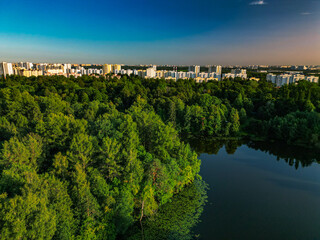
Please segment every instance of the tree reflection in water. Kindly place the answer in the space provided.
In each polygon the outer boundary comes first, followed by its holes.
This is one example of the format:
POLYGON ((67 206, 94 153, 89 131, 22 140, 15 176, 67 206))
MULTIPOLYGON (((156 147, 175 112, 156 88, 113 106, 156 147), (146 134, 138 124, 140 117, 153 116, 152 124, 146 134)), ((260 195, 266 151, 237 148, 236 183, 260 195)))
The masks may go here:
POLYGON ((181 192, 173 197, 171 202, 162 206, 154 216, 144 220, 143 223, 143 232, 141 229, 140 225, 138 224, 129 229, 126 235, 123 239, 134 240, 138 239, 153 240, 161 240, 165 239, 178 240, 185 240, 198 238, 192 229, 199 221, 204 206, 207 201, 207 185, 202 180, 198 179, 195 182, 188 186, 181 192))
POLYGON ((278 161, 283 160, 291 166, 295 167, 297 169, 300 167, 305 167, 309 166, 313 163, 320 163, 320 150, 288 145, 282 142, 251 141, 231 140, 223 140, 225 141, 218 140, 204 141, 190 140, 189 143, 191 146, 199 155, 203 153, 212 154, 218 154, 219 150, 224 147, 228 154, 233 154, 236 152, 237 148, 243 145, 246 145, 250 148, 264 152, 276 156, 278 161))
POLYGON ((247 143, 248 147, 268 153, 272 155, 276 156, 278 161, 283 160, 291 166, 295 167, 297 170, 299 167, 305 167, 309 166, 314 163, 320 163, 320 152, 319 150, 300 147, 298 146, 288 146, 287 144, 279 142, 253 142, 251 141, 247 143))

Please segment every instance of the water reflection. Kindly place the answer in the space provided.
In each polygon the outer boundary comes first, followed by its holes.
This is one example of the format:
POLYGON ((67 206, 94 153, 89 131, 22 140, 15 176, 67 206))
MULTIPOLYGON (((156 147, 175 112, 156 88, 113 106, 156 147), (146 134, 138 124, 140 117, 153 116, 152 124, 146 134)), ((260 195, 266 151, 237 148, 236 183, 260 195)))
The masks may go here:
POLYGON ((312 149, 289 146, 281 143, 232 141, 213 141, 209 142, 197 141, 190 142, 191 146, 197 151, 202 162, 200 174, 210 186, 208 193, 208 202, 201 217, 201 223, 196 226, 195 230, 202 240, 220 239, 253 240, 281 240, 285 239, 306 240, 318 240, 320 236, 320 177, 319 152, 312 149))
POLYGON ((153 217, 144 219, 143 224, 143 234, 139 223, 132 227, 122 239, 146 239, 150 240, 171 239, 187 240, 192 239, 229 239, 246 240, 261 239, 266 240, 299 239, 303 240, 310 239, 318 239, 320 226, 320 209, 318 205, 320 198, 319 166, 312 163, 320 163, 320 152, 296 146, 292 147, 282 143, 260 142, 248 142, 232 140, 222 141, 199 141, 195 140, 189 142, 191 146, 199 155, 202 160, 201 174, 204 180, 211 186, 209 191, 203 181, 198 180, 173 198, 171 202, 163 205, 153 217), (283 161, 276 165, 274 160, 283 161), (205 205, 208 197, 209 203, 205 205), (201 217, 202 222, 198 223, 201 217))
POLYGON ((138 239, 153 240, 161 240, 165 239, 184 240, 194 239, 198 237, 193 233, 192 229, 196 226, 203 211, 203 208, 207 200, 207 185, 201 180, 196 180, 195 182, 188 186, 181 192, 173 197, 172 201, 162 206, 153 217, 147 218, 143 221, 143 234, 140 224, 131 227, 123 239, 132 240, 138 239))
POLYGON ((289 146, 283 143, 279 142, 252 142, 252 141, 247 143, 247 146, 253 149, 262 151, 270 154, 276 156, 278 161, 282 159, 286 161, 290 166, 294 166, 297 170, 300 166, 303 167, 307 167, 316 162, 320 164, 320 151, 315 149, 309 149, 297 146, 289 146))
POLYGON ((202 140, 200 141, 196 139, 191 139, 187 141, 190 145, 199 155, 203 153, 211 154, 215 154, 215 155, 219 153, 219 150, 225 146, 227 154, 233 154, 236 152, 237 148, 244 144, 244 141, 238 140, 202 140))
POLYGON ((297 146, 290 146, 284 143, 280 142, 259 142, 253 141, 231 140, 218 140, 204 141, 190 140, 189 143, 191 146, 199 155, 203 153, 212 154, 217 155, 224 146, 226 151, 229 154, 234 154, 239 146, 245 145, 252 149, 258 150, 269 154, 275 156, 278 161, 283 160, 291 166, 295 167, 297 169, 300 167, 305 167, 309 166, 313 163, 320 163, 320 150, 310 149, 297 146))

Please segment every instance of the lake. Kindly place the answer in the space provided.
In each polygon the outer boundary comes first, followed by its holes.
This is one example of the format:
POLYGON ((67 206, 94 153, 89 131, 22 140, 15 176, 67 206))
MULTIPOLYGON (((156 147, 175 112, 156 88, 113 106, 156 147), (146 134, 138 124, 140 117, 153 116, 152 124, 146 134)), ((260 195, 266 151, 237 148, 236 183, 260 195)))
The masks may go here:
POLYGON ((293 239, 310 240, 320 239, 320 153, 313 150, 296 147, 290 147, 280 143, 259 143, 251 142, 243 144, 235 141, 223 142, 217 142, 210 143, 201 143, 191 144, 197 151, 202 162, 200 175, 209 186, 208 194, 208 201, 200 218, 202 222, 194 228, 194 233, 199 235, 198 239, 237 240, 263 239, 272 240, 289 240, 293 239))

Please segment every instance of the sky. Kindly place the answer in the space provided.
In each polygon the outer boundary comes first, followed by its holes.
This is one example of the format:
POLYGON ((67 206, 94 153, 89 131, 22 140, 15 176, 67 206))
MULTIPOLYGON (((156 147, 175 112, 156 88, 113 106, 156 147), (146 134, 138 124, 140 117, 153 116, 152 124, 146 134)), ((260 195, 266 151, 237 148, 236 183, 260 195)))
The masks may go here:
POLYGON ((209 64, 234 65, 266 64, 271 65, 320 65, 320 0, 158 0, 149 1, 143 0, 91 0, 83 1, 57 0, 53 1, 39 0, 0 0, 0 61, 16 62, 20 61, 43 62, 97 63, 150 64, 188 65, 193 64, 205 65, 209 64))

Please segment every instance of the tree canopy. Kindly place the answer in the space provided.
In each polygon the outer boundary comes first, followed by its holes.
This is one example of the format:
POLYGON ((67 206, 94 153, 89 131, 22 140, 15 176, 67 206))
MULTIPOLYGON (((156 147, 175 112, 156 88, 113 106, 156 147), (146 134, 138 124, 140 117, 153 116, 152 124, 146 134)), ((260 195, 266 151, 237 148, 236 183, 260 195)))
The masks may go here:
MULTIPOLYGON (((258 82, 238 79, 215 82, 197 83, 192 80, 167 81, 162 79, 141 79, 137 77, 108 78, 83 76, 78 78, 67 78, 60 76, 44 77, 30 77, 11 76, 0 79, 0 234, 2 239, 115 239, 126 235, 130 231, 139 236, 133 229, 134 224, 146 220, 145 234, 151 235, 159 226, 151 220, 157 216, 161 219, 165 219, 163 209, 172 209, 171 201, 179 198, 177 194, 185 190, 194 191, 193 184, 200 170, 200 161, 187 142, 181 140, 183 136, 192 136, 198 138, 224 138, 251 135, 272 139, 281 139, 290 144, 304 144, 315 147, 320 147, 320 88, 318 84, 302 81, 297 84, 277 88, 265 81, 258 82)), ((180 217, 176 222, 182 222, 191 217, 182 208, 180 217)), ((163 234, 181 236, 172 225, 163 234)), ((203 201, 191 199, 190 206, 201 206, 203 201)))

